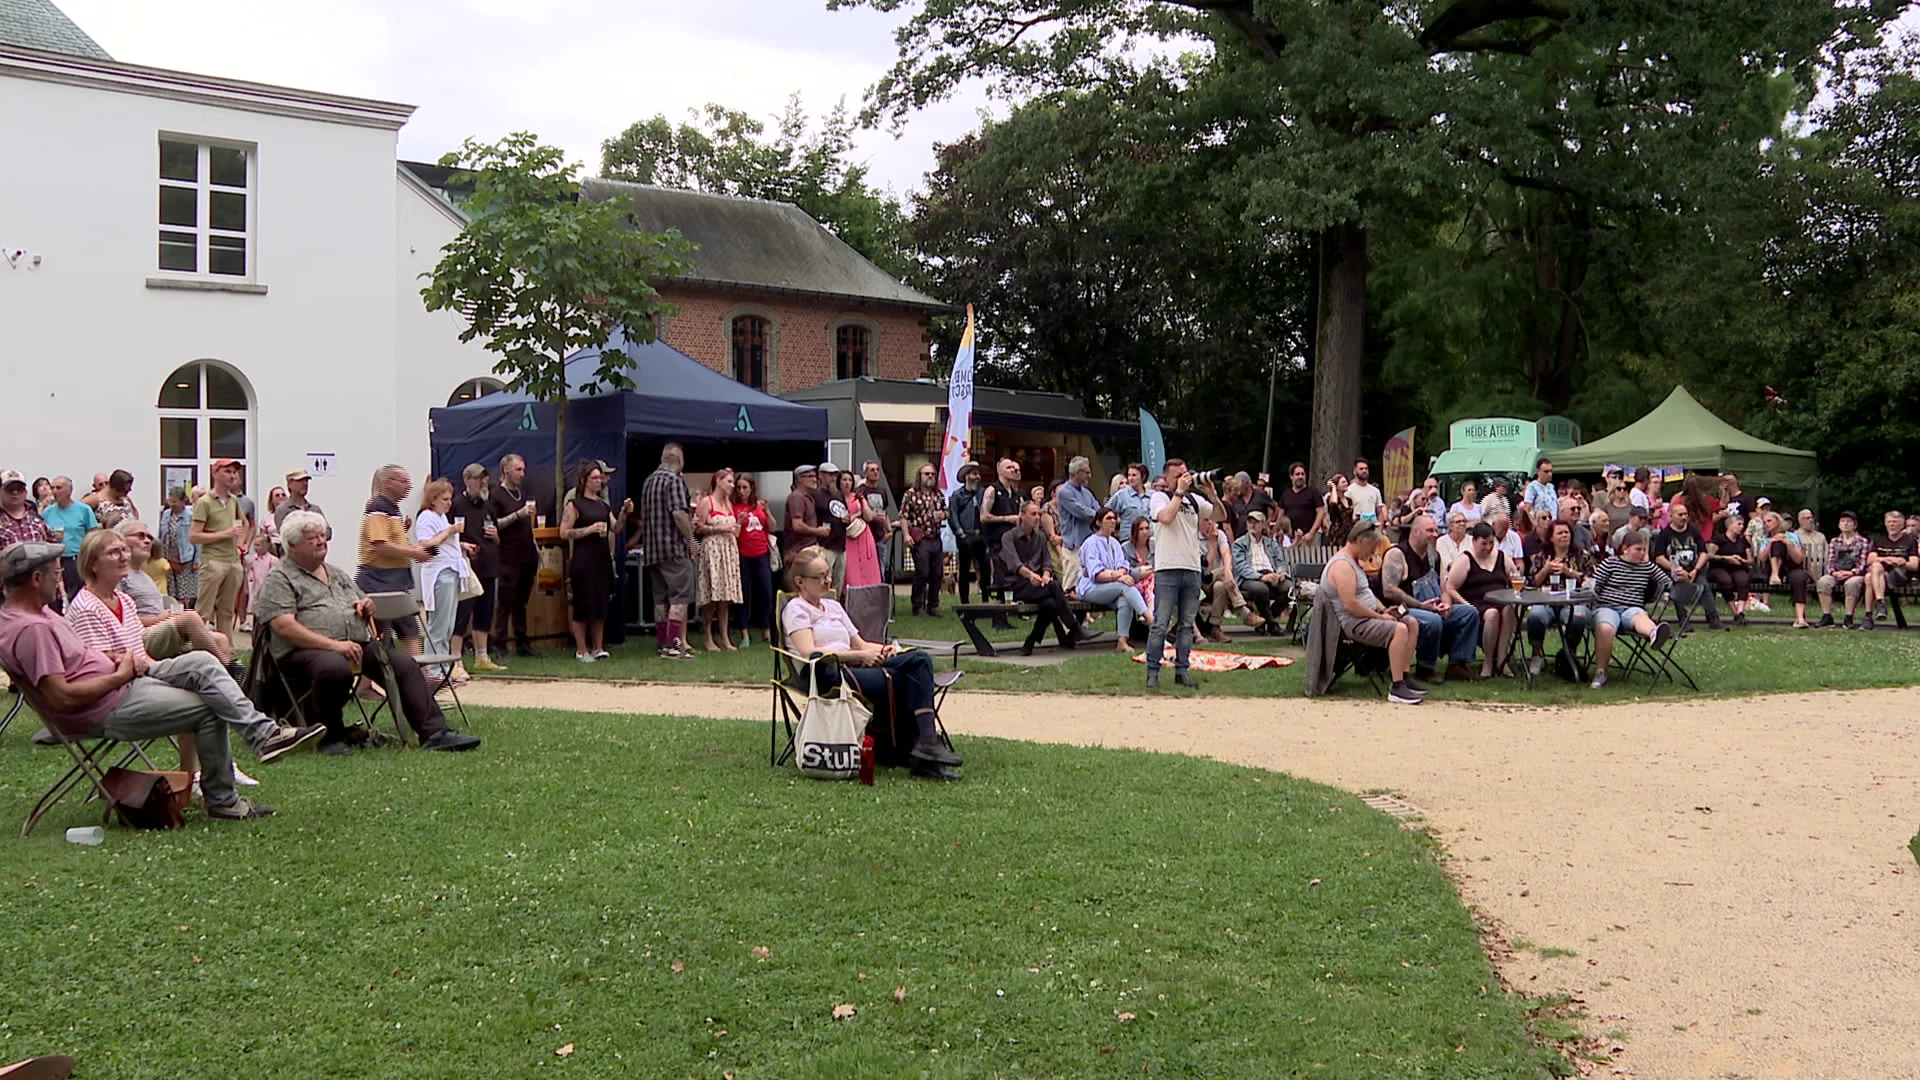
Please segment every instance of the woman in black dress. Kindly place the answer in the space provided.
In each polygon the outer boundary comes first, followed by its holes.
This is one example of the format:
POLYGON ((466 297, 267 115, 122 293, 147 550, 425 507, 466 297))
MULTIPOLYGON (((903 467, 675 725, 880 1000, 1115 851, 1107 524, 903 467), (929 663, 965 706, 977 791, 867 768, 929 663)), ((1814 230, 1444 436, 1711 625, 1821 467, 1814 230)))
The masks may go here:
POLYGON ((1324 499, 1326 510, 1326 529, 1322 543, 1337 548, 1345 545, 1356 518, 1356 512, 1351 500, 1347 495, 1349 483, 1345 475, 1336 473, 1327 480, 1327 493, 1324 499))
POLYGON ((1481 521, 1468 530, 1469 548, 1460 555, 1448 572, 1448 583, 1455 592, 1482 614, 1483 664, 1480 677, 1489 679, 1496 670, 1508 675, 1509 639, 1513 637, 1518 622, 1503 605, 1492 602, 1489 598, 1491 592, 1514 588, 1515 573, 1509 565, 1505 554, 1498 549, 1491 526, 1481 521))
POLYGON ((571 592, 571 629, 576 648, 576 659, 586 664, 609 656, 604 647, 604 631, 613 583, 612 509, 604 500, 607 477, 596 462, 583 460, 578 471, 575 496, 565 505, 560 526, 561 536, 572 543, 568 569, 571 592))

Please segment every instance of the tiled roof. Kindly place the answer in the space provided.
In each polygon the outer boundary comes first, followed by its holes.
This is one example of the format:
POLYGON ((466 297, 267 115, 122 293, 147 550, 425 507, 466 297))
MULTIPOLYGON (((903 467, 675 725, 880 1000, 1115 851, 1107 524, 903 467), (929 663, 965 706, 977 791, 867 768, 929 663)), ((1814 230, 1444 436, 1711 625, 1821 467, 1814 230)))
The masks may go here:
POLYGON ((30 48, 101 60, 112 60, 111 56, 49 0, 0 0, 0 44, 30 48))

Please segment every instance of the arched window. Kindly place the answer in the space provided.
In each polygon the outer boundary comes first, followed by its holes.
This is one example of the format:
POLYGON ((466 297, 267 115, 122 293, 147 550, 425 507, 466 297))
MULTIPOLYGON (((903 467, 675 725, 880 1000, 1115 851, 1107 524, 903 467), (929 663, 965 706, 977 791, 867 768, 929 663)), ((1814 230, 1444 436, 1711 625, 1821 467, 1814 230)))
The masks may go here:
POLYGON ((460 405, 504 390, 504 383, 498 379, 483 377, 462 382, 450 395, 447 402, 448 406, 460 405))
POLYGON ((211 462, 228 457, 240 462, 249 480, 254 414, 254 403, 249 387, 237 372, 218 362, 198 361, 182 366, 165 379, 158 396, 160 439, 161 492, 180 486, 189 487, 210 482, 211 462))
POLYGON ((759 316, 743 315, 733 319, 731 328, 733 377, 738 381, 757 390, 767 390, 769 326, 768 320, 759 316))
POLYGON ((843 380, 871 375, 871 332, 867 327, 855 324, 841 325, 836 332, 835 378, 843 380))

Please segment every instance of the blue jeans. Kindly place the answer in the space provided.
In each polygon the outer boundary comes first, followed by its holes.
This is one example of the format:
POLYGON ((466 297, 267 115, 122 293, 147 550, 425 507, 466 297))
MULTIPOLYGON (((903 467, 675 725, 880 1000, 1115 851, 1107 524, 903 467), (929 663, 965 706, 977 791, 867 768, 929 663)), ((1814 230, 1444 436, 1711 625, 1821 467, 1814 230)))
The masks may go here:
POLYGON ((1479 612, 1470 605, 1453 605, 1444 617, 1440 613, 1419 608, 1410 608, 1408 612, 1417 622, 1419 629, 1416 650, 1416 667, 1429 672, 1436 669, 1443 640, 1447 643, 1449 660, 1454 663, 1471 664, 1480 643, 1482 624, 1479 612))
MULTIPOLYGON (((451 568, 442 567, 432 586, 433 609, 428 614, 426 652, 432 654, 445 654, 449 652, 459 601, 460 575, 451 568)), ((437 667, 429 673, 437 677, 440 673, 437 667)))
POLYGON ((1155 616, 1146 647, 1146 662, 1148 675, 1156 675, 1162 665, 1162 655, 1170 623, 1177 617, 1175 669, 1177 675, 1187 673, 1201 591, 1201 576, 1198 571, 1170 569, 1156 571, 1154 576, 1155 600, 1155 616))
POLYGON ((1129 634, 1135 618, 1145 620, 1147 613, 1147 607, 1143 597, 1136 586, 1111 581, 1098 584, 1080 593, 1080 599, 1093 607, 1114 609, 1118 616, 1118 633, 1123 639, 1129 634))
POLYGON ((1565 627, 1565 638, 1569 648, 1576 648, 1590 621, 1591 610, 1588 606, 1562 607, 1557 608, 1544 605, 1534 605, 1529 608, 1527 619, 1527 631, 1530 639, 1537 648, 1543 645, 1548 629, 1556 620, 1565 627))

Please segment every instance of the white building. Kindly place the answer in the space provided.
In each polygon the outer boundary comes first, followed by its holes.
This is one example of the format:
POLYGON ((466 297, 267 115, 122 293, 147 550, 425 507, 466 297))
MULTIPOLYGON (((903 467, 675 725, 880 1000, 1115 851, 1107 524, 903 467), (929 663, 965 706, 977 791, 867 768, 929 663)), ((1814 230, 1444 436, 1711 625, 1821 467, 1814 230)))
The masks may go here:
POLYGON ((248 491, 262 497, 290 469, 331 465, 313 484, 312 498, 335 514, 357 517, 375 467, 397 461, 424 475, 428 459, 428 414, 488 378, 493 358, 477 345, 460 345, 461 317, 423 309, 419 277, 459 231, 462 219, 440 196, 396 165, 396 133, 414 111, 408 106, 129 65, 113 61, 46 0, 0 0, 0 140, 10 164, 0 171, 0 401, 0 465, 33 476, 68 474, 84 492, 91 474, 123 467, 136 476, 135 502, 157 515, 164 482, 205 482, 212 460, 231 456, 248 464, 248 491))

